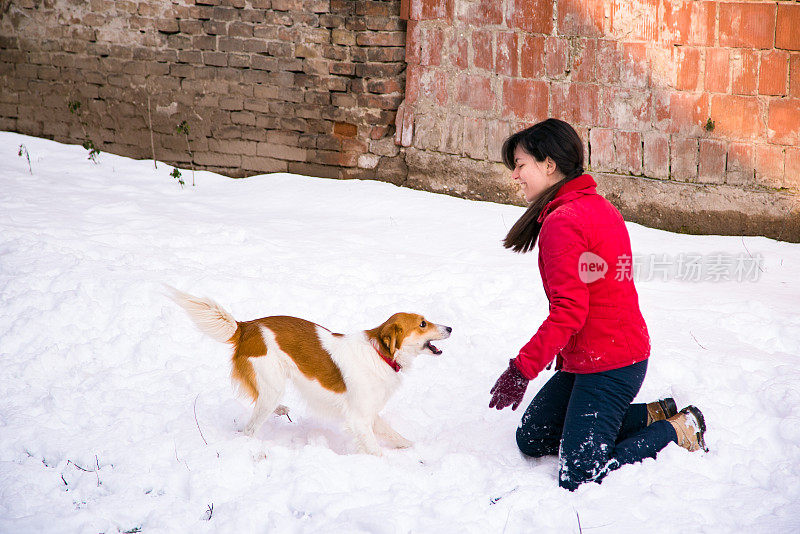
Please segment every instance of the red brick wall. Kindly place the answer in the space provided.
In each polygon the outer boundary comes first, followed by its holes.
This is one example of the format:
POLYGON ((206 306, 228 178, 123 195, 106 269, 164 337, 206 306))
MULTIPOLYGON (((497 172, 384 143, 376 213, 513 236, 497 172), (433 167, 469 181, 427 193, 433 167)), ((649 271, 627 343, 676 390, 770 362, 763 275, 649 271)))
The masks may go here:
MULTIPOLYGON (((795 1, 659 0, 501 0, 490 2, 463 0, 404 0, 402 14, 408 18, 406 99, 400 111, 396 141, 407 149, 411 179, 437 160, 440 169, 448 166, 441 154, 500 162, 499 146, 505 134, 550 116, 573 123, 586 143, 588 170, 614 175, 618 189, 646 188, 637 177, 652 178, 672 184, 710 184, 724 197, 731 188, 761 190, 758 202, 771 203, 769 192, 800 189, 800 3, 795 1)), ((486 198, 480 183, 495 191, 504 187, 494 170, 479 166, 482 174, 461 190, 486 198)), ((797 197, 782 200, 791 216, 790 226, 800 233, 797 197)))
POLYGON ((321 176, 403 179, 406 171, 392 138, 396 110, 404 91, 405 22, 399 18, 400 0, 84 0, 16 0, 2 3, 0 17, 0 128, 75 144, 90 137, 100 150, 138 158, 152 158, 186 166, 191 164, 237 177, 278 170, 321 176), (176 125, 186 120, 190 131, 191 163, 184 136, 176 132, 176 125), (68 102, 80 102, 80 117, 69 112, 68 102), (151 122, 154 150, 150 140, 151 122))

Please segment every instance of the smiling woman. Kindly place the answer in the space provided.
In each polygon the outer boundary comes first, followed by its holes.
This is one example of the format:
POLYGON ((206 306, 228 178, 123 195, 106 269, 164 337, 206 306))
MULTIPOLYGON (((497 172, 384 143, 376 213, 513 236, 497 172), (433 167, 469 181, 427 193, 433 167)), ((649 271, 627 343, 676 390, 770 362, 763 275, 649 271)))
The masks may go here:
POLYGON ((503 146, 504 163, 512 170, 512 178, 520 183, 529 208, 510 230, 503 245, 517 252, 527 252, 539 241, 539 268, 549 305, 549 316, 493 386, 490 407, 517 409, 529 382, 555 358, 557 371, 531 402, 516 433, 519 450, 530 456, 560 455, 559 485, 572 491, 584 482, 601 480, 610 470, 651 457, 673 441, 690 450, 704 448, 705 421, 699 410, 691 406, 678 413, 672 398, 648 404, 631 404, 643 383, 650 354, 650 338, 638 304, 638 296, 632 279, 606 276, 610 267, 631 254, 630 239, 623 218, 613 205, 596 193, 593 177, 583 173, 583 144, 574 129, 564 121, 549 119, 508 137, 503 146))

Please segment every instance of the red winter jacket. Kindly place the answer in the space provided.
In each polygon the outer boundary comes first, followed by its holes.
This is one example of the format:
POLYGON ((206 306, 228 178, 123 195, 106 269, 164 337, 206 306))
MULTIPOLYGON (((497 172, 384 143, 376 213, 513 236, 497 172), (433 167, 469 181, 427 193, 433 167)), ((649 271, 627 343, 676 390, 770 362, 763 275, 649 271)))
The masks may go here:
POLYGON ((632 278, 630 238, 622 216, 614 206, 595 191, 596 184, 590 175, 585 174, 566 183, 543 209, 539 219, 542 225, 538 240, 539 252, 538 264, 549 306, 549 315, 532 338, 520 351, 514 362, 523 375, 532 380, 550 361, 557 357, 557 368, 574 373, 601 372, 633 364, 649 358, 650 349, 649 335, 638 305, 638 297, 632 278))

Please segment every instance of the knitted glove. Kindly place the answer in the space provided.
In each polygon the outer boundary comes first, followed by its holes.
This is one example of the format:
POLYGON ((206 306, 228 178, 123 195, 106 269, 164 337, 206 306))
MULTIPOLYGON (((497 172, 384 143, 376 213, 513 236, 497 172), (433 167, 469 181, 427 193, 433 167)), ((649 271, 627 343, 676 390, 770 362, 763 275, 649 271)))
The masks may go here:
POLYGON ((493 395, 489 405, 490 408, 496 408, 500 410, 510 405, 512 406, 512 410, 516 410, 523 398, 529 381, 518 369, 515 364, 512 358, 509 363, 509 367, 499 378, 489 393, 493 395))

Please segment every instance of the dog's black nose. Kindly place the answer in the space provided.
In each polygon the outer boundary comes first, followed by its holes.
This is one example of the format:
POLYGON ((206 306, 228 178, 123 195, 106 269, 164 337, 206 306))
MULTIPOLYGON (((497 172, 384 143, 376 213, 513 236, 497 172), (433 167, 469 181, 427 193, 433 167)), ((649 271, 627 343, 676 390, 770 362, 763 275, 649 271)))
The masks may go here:
POLYGON ((449 327, 445 327, 447 332, 447 333, 451 333, 452 332, 452 328, 448 326, 449 327))

